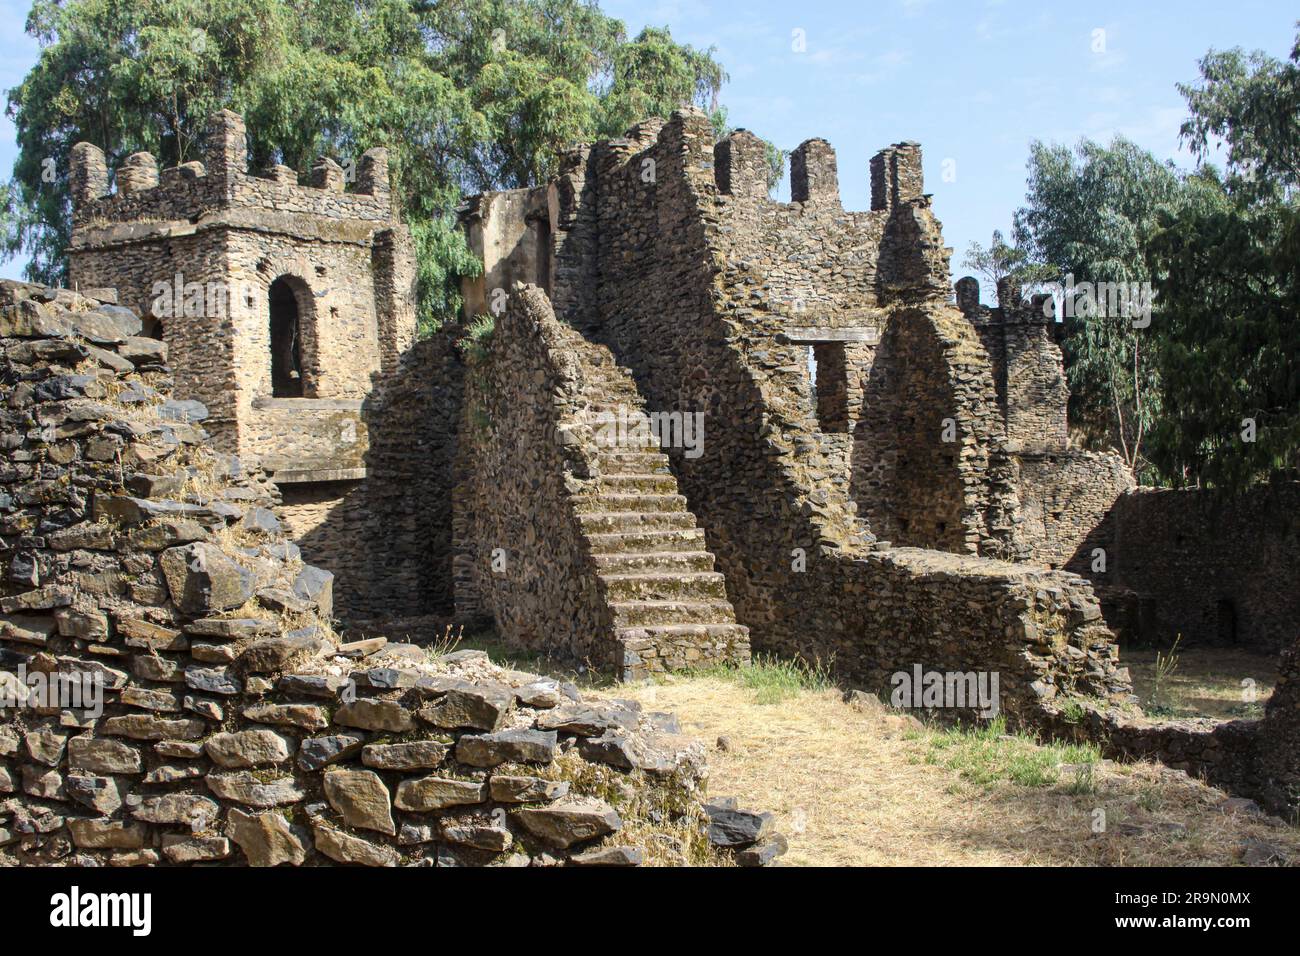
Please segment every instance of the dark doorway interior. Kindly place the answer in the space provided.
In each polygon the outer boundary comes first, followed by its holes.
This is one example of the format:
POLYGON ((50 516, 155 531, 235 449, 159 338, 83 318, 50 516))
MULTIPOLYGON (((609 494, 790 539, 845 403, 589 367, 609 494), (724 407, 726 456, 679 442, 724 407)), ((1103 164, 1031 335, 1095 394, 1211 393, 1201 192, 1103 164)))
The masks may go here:
POLYGON ((301 354, 300 316, 296 297, 288 282, 282 277, 272 283, 269 290, 270 333, 271 347, 273 397, 304 397, 301 354))
POLYGON ((812 347, 812 364, 818 421, 822 431, 830 433, 847 433, 850 429, 848 406, 848 368, 844 342, 815 343, 812 347))
POLYGON ((1216 605, 1217 642, 1222 645, 1235 645, 1238 639, 1237 634, 1237 618, 1234 600, 1228 598, 1219 599, 1216 605))

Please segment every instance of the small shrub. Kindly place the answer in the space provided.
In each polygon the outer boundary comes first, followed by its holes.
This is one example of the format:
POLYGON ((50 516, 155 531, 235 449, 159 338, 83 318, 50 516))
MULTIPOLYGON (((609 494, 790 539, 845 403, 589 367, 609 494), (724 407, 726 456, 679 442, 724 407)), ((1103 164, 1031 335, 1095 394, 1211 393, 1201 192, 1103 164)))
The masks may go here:
POLYGON ((487 348, 491 341, 495 328, 495 320, 493 316, 486 314, 479 314, 466 327, 466 334, 456 342, 457 347, 470 363, 476 363, 485 359, 487 354, 487 348))
POLYGON ((1170 715, 1174 710, 1166 699, 1166 684, 1178 667, 1178 650, 1181 639, 1181 633, 1176 638, 1168 653, 1157 652, 1153 677, 1152 692, 1147 710, 1154 715, 1170 715))
POLYGON ((1063 719, 1070 724, 1079 724, 1083 722, 1086 712, 1081 702, 1072 699, 1066 702, 1063 706, 1061 711, 1063 719))

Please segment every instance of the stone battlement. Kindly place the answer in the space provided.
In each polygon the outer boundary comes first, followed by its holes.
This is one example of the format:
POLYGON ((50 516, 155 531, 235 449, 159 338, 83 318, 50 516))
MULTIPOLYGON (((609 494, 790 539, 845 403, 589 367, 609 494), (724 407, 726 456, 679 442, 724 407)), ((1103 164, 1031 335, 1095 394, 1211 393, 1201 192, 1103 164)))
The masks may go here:
MULTIPOLYGON (((200 160, 161 170, 152 154, 143 151, 129 155, 116 170, 116 192, 110 192, 108 166, 103 150, 90 143, 78 143, 71 152, 71 173, 74 227, 81 227, 80 245, 101 245, 109 241, 133 242, 148 234, 188 223, 200 229, 217 227, 233 218, 222 213, 243 209, 276 213, 273 224, 280 228, 321 228, 311 220, 387 222, 395 220, 389 181, 387 149, 377 148, 366 151, 355 166, 355 190, 346 191, 347 173, 336 161, 322 156, 307 174, 307 185, 299 185, 299 173, 280 164, 260 175, 249 174, 247 137, 243 117, 224 109, 209 118, 200 160), (114 225, 135 225, 134 230, 108 228, 114 225)), ((235 219, 247 227, 248 219, 235 219)))

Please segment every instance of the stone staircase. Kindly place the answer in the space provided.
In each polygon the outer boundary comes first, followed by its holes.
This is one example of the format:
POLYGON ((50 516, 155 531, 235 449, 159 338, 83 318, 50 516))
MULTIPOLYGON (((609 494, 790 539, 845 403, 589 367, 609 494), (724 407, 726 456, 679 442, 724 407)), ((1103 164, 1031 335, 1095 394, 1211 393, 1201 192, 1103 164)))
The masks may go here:
POLYGON ((724 660, 743 661, 749 658, 748 628, 738 624, 727 594, 724 576, 714 569, 714 557, 670 470, 669 460, 651 434, 643 401, 630 374, 616 364, 609 350, 586 341, 580 351, 589 406, 578 417, 595 435, 596 474, 588 489, 574 499, 574 507, 612 617, 616 639, 624 645, 624 661, 640 658, 649 670, 670 670, 724 660))

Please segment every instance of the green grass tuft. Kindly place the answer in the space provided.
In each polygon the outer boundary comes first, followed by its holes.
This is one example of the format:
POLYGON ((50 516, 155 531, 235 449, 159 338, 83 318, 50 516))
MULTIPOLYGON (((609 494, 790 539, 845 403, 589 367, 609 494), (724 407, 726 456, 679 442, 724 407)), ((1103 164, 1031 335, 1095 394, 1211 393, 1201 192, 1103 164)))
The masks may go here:
POLYGON ((833 686, 829 666, 816 659, 811 663, 799 658, 781 658, 761 654, 754 657, 749 666, 717 665, 696 671, 694 675, 731 681, 755 692, 757 704, 776 704, 807 691, 825 691, 833 686))
MULTIPOLYGON (((989 786, 1000 781, 1008 781, 1021 786, 1041 788, 1057 784, 1060 779, 1060 764, 1091 765, 1100 760, 1100 751, 1092 744, 1040 743, 1030 736, 1019 734, 1008 734, 1004 718, 998 717, 979 727, 948 728, 935 732, 925 761, 958 772, 963 779, 982 786, 989 786)), ((1071 787, 1091 787, 1091 771, 1076 774, 1071 787)))

